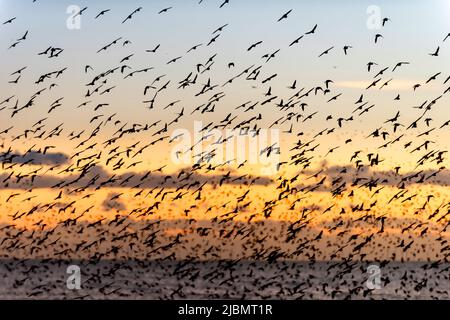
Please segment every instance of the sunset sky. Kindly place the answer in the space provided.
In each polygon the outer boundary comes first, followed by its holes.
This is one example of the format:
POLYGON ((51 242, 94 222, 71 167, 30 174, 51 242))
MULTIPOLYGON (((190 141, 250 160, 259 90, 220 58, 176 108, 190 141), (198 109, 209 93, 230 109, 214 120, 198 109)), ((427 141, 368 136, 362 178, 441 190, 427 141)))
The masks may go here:
MULTIPOLYGON (((269 234, 268 245, 295 253, 295 244, 283 242, 288 224, 300 220, 308 224, 301 239, 316 240, 320 259, 343 258, 352 253, 349 248, 332 257, 341 236, 376 234, 373 246, 366 252, 371 258, 420 259, 443 257, 438 237, 449 238, 446 227, 450 205, 449 172, 450 125, 443 126, 450 118, 450 76, 450 38, 443 42, 450 29, 450 1, 294 1, 232 1, 219 9, 222 1, 92 1, 0 0, 0 24, 17 17, 10 23, 0 25, 0 104, 0 132, 12 128, 0 135, 0 224, 20 229, 45 231, 90 209, 80 220, 89 223, 105 218, 103 229, 118 215, 129 218, 131 230, 150 221, 162 221, 160 242, 171 241, 178 233, 186 236, 185 247, 174 251, 182 257, 196 253, 196 245, 206 250, 209 243, 221 243, 221 236, 209 234, 208 242, 197 233, 200 226, 216 228, 214 218, 223 219, 236 214, 228 228, 253 227, 252 239, 260 239, 269 234), (262 130, 276 130, 280 141, 259 141, 258 146, 230 141, 233 148, 245 146, 246 156, 233 163, 211 159, 215 169, 209 170, 207 161, 199 170, 192 170, 193 160, 178 164, 173 153, 185 137, 189 148, 196 144, 194 127, 228 123, 226 130, 246 121, 262 130), (369 28, 371 5, 380 10, 380 18, 390 18, 381 29, 369 28), (71 29, 71 13, 66 10, 72 5, 88 8, 72 23, 80 23, 79 28, 71 29), (415 239, 416 253, 403 253, 396 245, 409 239, 415 239), (149 130, 127 134, 108 144, 120 129, 140 128, 153 125, 149 130), (275 143, 280 150, 271 152, 272 160, 264 159, 264 149, 275 143), (48 47, 64 49, 57 57, 42 54, 48 47), (218 95, 213 112, 202 111, 204 105, 218 95), (40 76, 65 69, 56 79, 54 74, 38 84, 40 76), (187 77, 191 82, 195 76, 197 81, 184 89, 179 87, 187 77), (255 163, 242 163, 251 153, 259 160, 255 163), (410 233, 401 230, 412 223, 418 228, 410 233), (254 70, 259 73, 256 80, 245 80, 254 70), (281 101, 295 104, 287 109, 280 108, 281 101), (347 182, 340 193, 332 194, 342 182, 347 182), (371 179, 377 179, 374 187, 363 186, 371 179), (357 221, 365 214, 371 212, 370 220, 357 221), (88 85, 96 76, 104 74, 93 86, 88 85), (326 89, 326 80, 330 90, 326 95, 315 88, 326 89), (377 233, 384 215, 384 233, 377 233), (83 171, 83 177, 72 185, 64 185, 76 179, 83 171), (208 71, 203 68, 210 58, 213 63, 208 71), (140 7, 131 19, 123 23, 129 14, 140 7), (19 111, 31 98, 34 104, 19 111), (97 52, 116 39, 120 39, 105 50, 97 52), (280 170, 266 171, 268 163, 280 170), (111 184, 100 185, 112 177, 116 180, 111 184), (263 55, 277 52, 269 61, 263 55), (154 97, 154 107, 150 110, 148 101, 154 97), (190 171, 194 174, 183 181, 184 174, 190 171), (368 73, 367 62, 376 62, 368 73), (211 90, 199 95, 208 83, 211 90), (248 47, 260 41, 259 45, 248 52, 248 47), (378 78, 375 88, 365 89, 378 78), (92 186, 84 188, 92 178, 96 179, 92 186), (290 9, 289 17, 277 22, 290 9), (391 199, 401 192, 405 192, 400 199, 391 199), (304 34, 316 26, 315 34, 304 34), (381 136, 370 136, 377 128, 381 136), (95 20, 100 11, 110 10, 95 20), (409 62, 395 69, 397 62, 409 62), (375 34, 384 36, 375 43, 375 34), (417 120, 417 128, 407 128, 417 120), (430 56, 439 48, 439 56, 430 56), (149 68, 147 72, 128 74, 149 68), (360 116, 363 108, 372 108, 360 116), (378 155, 379 163, 370 163, 378 155), (362 204, 363 210, 351 210, 362 204), (265 217, 269 206, 273 212, 265 217), (303 35, 297 44, 289 45, 303 35), (125 163, 115 168, 120 159, 125 163), (328 54, 318 56, 331 47, 328 54), (344 46, 351 46, 344 55, 344 46), (305 161, 293 163, 299 157, 305 161)), ((219 257, 247 254, 241 239, 225 247, 219 257)), ((67 231, 67 245, 99 236, 89 232, 78 234, 67 231)), ((12 255, 9 248, 0 245, 0 255, 8 257, 30 255, 26 245, 12 255)), ((142 250, 131 250, 120 253, 125 257, 140 256, 155 258, 166 253, 158 251, 153 256, 142 250)), ((311 249, 285 257, 291 259, 306 259, 315 251, 311 249)), ((40 257, 55 253, 50 249, 35 253, 40 257)), ((10 232, 0 227, 0 238, 10 232)))

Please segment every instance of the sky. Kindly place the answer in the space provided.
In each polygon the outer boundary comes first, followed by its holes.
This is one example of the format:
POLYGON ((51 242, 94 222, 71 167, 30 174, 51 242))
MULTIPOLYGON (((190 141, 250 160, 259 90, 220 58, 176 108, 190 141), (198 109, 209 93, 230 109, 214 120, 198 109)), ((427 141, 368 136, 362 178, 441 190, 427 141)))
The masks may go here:
MULTIPOLYGON (((443 83, 450 75, 450 39, 443 41, 450 30, 450 0, 349 1, 232 1, 220 8, 222 1, 100 1, 0 0, 0 23, 16 17, 11 23, 0 24, 0 101, 13 97, 0 106, 0 132, 12 127, 8 132, 0 134, 0 153, 17 154, 12 167, 2 159, 0 201, 20 193, 0 208, 0 216, 5 223, 22 223, 29 228, 42 213, 19 219, 11 218, 10 211, 26 211, 37 205, 39 211, 62 191, 65 204, 76 200, 75 213, 93 205, 96 209, 96 217, 104 215, 109 219, 149 203, 146 198, 133 197, 139 188, 133 188, 149 170, 153 180, 141 187, 146 191, 163 186, 177 194, 186 187, 178 174, 194 165, 192 158, 180 163, 177 153, 198 144, 198 125, 228 123, 227 130, 246 120, 263 131, 255 140, 230 140, 231 157, 211 160, 217 169, 198 172, 197 180, 207 183, 208 195, 197 209, 189 197, 197 196, 193 189, 171 209, 170 201, 154 197, 165 208, 157 212, 161 219, 186 219, 185 209, 198 219, 208 220, 204 210, 230 202, 226 210, 232 210, 237 197, 249 190, 253 204, 235 219, 247 221, 252 214, 260 215, 268 201, 286 201, 275 209, 276 221, 295 221, 288 208, 305 196, 309 210, 323 196, 323 205, 311 211, 318 215, 329 206, 334 206, 324 224, 339 220, 339 213, 362 201, 366 206, 373 202, 373 189, 358 192, 359 183, 350 187, 352 178, 362 174, 366 180, 376 176, 385 187, 376 208, 383 211, 389 199, 402 189, 402 176, 439 172, 423 185, 413 182, 407 190, 408 195, 418 194, 406 203, 396 204, 390 212, 394 235, 405 219, 417 219, 417 210, 432 192, 435 201, 419 216, 425 220, 437 208, 444 213, 449 197, 448 150, 450 146, 450 126, 441 127, 450 117, 449 82, 443 83), (97 174, 104 180, 115 174, 121 179, 86 199, 82 198, 89 190, 78 193, 73 190, 85 184, 68 185, 60 190, 51 185, 72 181, 92 159, 95 172, 89 172, 84 183, 97 174), (286 199, 277 199, 280 181, 289 181, 289 188, 313 187, 324 177, 328 187, 315 191, 290 193, 286 199), (120 128, 131 128, 154 124, 149 130, 125 135, 110 145, 105 142, 115 136, 120 128), (330 193, 336 185, 329 183, 342 175, 348 184, 345 195, 337 199, 330 193), (215 94, 221 98, 214 103, 214 112, 193 111, 198 107, 207 104, 215 94), (432 151, 442 153, 442 161, 420 161, 421 157, 432 151), (217 185, 228 171, 242 183, 217 185), (36 92, 44 89, 31 106, 14 114, 16 104, 23 107, 36 92), (118 193, 122 203, 112 209, 103 203, 118 193), (24 174, 39 170, 35 181, 19 180, 18 171, 24 174), (36 83, 41 75, 64 69, 61 75, 36 83), (41 53, 50 47, 64 49, 56 58, 41 53), (114 68, 119 68, 89 87, 94 78, 114 68), (196 77, 196 83, 179 89, 183 79, 196 77), (374 105, 367 113, 360 115, 360 95, 367 107, 374 105), (87 9, 74 20, 71 6, 87 9), (373 21, 390 17, 381 28, 372 28, 373 21), (167 88, 158 92, 152 110, 147 102, 169 81, 167 88), (276 107, 281 101, 297 103, 288 109, 276 107), (64 129, 60 134, 44 139, 53 128, 64 129), (418 107, 436 100, 426 114, 418 107), (244 79, 254 70, 260 70, 256 80, 244 79), (314 88, 326 89, 328 79, 330 92, 314 94, 314 88), (370 136, 376 129, 387 134, 385 138, 370 136), (355 186, 359 201, 347 197, 355 186), (365 167, 361 171, 353 171, 357 160, 365 167), (247 183, 255 177, 263 181, 249 187, 247 183), (303 95, 311 89, 309 96, 291 98, 300 90, 303 95), (125 164, 114 171, 114 164, 122 158, 125 164), (370 158, 377 155, 381 163, 372 165, 370 158), (270 160, 263 156, 272 144, 270 160), (406 129, 419 117, 417 128, 406 129), (86 93, 100 86, 99 91, 87 97, 86 93), (131 72, 148 68, 148 71, 126 76, 131 72), (42 130, 35 133, 25 131, 41 126, 42 130), (208 70, 203 67, 210 58, 213 63, 208 70), (111 10, 96 19, 97 14, 106 9, 111 10), (44 156, 37 150, 50 147, 44 156), (128 15, 141 7, 130 19, 124 22, 128 15), (378 78, 375 88, 365 89, 378 78), (277 21, 289 9, 288 18, 277 21), (106 50, 98 50, 120 38, 106 50), (298 156, 304 160, 298 164, 292 164, 298 156), (392 70, 398 62, 409 62, 399 67, 392 70), (24 68, 18 79, 13 73, 24 68), (49 112, 55 100, 61 103, 49 112), (369 73, 367 62, 375 62, 369 73), (132 174, 131 182, 120 183, 132 174), (262 138, 274 133, 274 140, 262 138), (211 90, 199 95, 209 84, 211 90), (28 150, 36 152, 33 156, 24 154, 28 150), (375 34, 384 36, 375 43, 375 34), (261 58, 276 52, 272 59, 261 58), (314 148, 299 156, 302 149, 314 148), (316 26, 315 34, 305 34, 316 26), (393 131, 393 123, 398 123, 398 131, 393 131), (241 147, 245 156, 235 153, 241 147), (239 157, 236 163, 223 163, 239 157), (301 36, 298 44, 288 45, 301 36), (27 38, 12 46, 25 34, 27 38), (95 137, 88 136, 98 127, 95 137), (248 47, 260 41, 250 52, 248 47), (439 48, 439 56, 430 56, 439 48), (329 54, 318 55, 330 48, 329 54), (247 107, 235 109, 245 102, 247 107), (428 146, 414 150, 426 142, 428 146), (13 180, 5 179, 13 172, 13 180), (350 46, 346 55, 343 46, 350 46), (252 110, 245 109, 256 102, 252 110), (169 11, 158 14, 165 7, 169 11), (80 138, 69 140, 80 133, 80 138), (207 45, 216 36, 215 42, 207 45)), ((229 132, 215 132, 209 143, 228 137, 229 132)), ((59 218, 52 217, 48 223, 55 224, 59 218)), ((325 229, 319 222, 311 228, 325 229)), ((445 219, 434 226, 438 231, 445 219)), ((379 240, 389 248, 389 240, 379 240)), ((193 156, 203 150, 194 149, 193 156)))
MULTIPOLYGON (((146 73, 120 82, 121 86, 107 97, 93 100, 99 103, 116 102, 106 109, 109 115, 116 113, 125 121, 131 122, 136 119, 158 119, 169 120, 180 108, 147 110, 142 100, 143 87, 160 75, 167 74, 166 78, 185 79, 194 65, 205 61, 214 54, 218 54, 214 71, 214 83, 223 84, 231 77, 255 63, 263 54, 281 49, 277 59, 265 64, 261 77, 278 73, 277 80, 269 84, 239 82, 230 87, 231 91, 213 113, 198 119, 186 116, 186 122, 176 123, 182 128, 190 128, 195 120, 215 120, 226 116, 232 107, 249 100, 258 98, 270 88, 280 96, 290 94, 288 87, 295 79, 303 87, 320 86, 327 79, 333 79, 336 92, 345 94, 332 108, 325 107, 326 99, 317 99, 313 104, 333 114, 350 109, 363 87, 370 83, 372 77, 363 71, 367 62, 373 60, 381 66, 393 66, 400 61, 410 61, 411 65, 399 69, 390 85, 381 92, 369 92, 370 102, 375 103, 377 111, 370 114, 371 119, 380 121, 398 109, 403 109, 402 116, 406 121, 412 120, 419 113, 410 111, 411 106, 419 105, 433 95, 437 96, 443 87, 431 84, 417 92, 410 90, 413 85, 442 70, 449 53, 443 51, 439 57, 431 58, 427 55, 442 41, 449 27, 448 16, 450 6, 447 1, 415 2, 371 2, 329 1, 325 4, 303 1, 267 1, 257 7, 254 1, 242 1, 218 10, 216 1, 207 1, 201 4, 191 1, 174 4, 169 1, 153 1, 126 24, 120 23, 129 13, 143 4, 136 1, 123 3, 95 1, 90 3, 64 1, 52 2, 43 0, 31 4, 27 1, 2 1, 2 20, 19 15, 16 23, 3 27, 0 36, 2 43, 12 43, 26 31, 30 31, 27 41, 12 50, 5 49, 5 57, 2 61, 2 83, 13 80, 9 74, 29 64, 19 86, 9 83, 3 90, 5 97, 19 92, 24 100, 40 88, 35 75, 68 67, 58 87, 41 99, 40 105, 15 118, 26 129, 47 106, 60 97, 64 97, 63 106, 55 110, 49 122, 56 125, 63 121, 68 130, 73 130, 89 116, 95 115, 87 107, 75 111, 74 106, 91 99, 82 99, 87 90, 85 86, 97 74, 115 66, 124 57, 132 53, 136 54, 128 64, 135 69, 151 67, 156 68, 146 73), (373 44, 374 34, 382 31, 367 29, 368 9, 371 5, 378 5, 382 16, 392 17, 383 30, 382 45, 373 44), (89 6, 81 17, 79 30, 70 30, 65 26, 69 15, 66 10, 70 5, 89 6), (185 54, 193 45, 210 41, 212 31, 223 24, 229 24, 213 46, 199 48, 195 54, 185 54), (310 30, 316 23, 320 26, 315 37, 306 39, 296 46, 287 49, 288 44, 305 32, 310 30), (118 37, 129 40, 131 44, 124 47, 120 45, 108 52, 96 53, 100 48, 118 37), (50 46, 61 47, 64 51, 60 58, 49 59, 36 55, 50 46), (274 18, 289 10, 293 10, 289 18, 277 24, 274 18), (336 50, 321 59, 315 58, 320 52, 334 45, 336 50), (100 11, 110 7, 114 9, 99 20, 93 19, 100 11), (255 41, 265 41, 251 53, 245 50, 255 41), (161 43, 159 54, 153 55, 144 51, 152 48, 161 43), (167 15, 157 15, 159 9, 175 5, 167 15), (343 45, 352 45, 351 55, 343 56, 343 45), (167 60, 182 56, 178 63, 166 65, 167 60), (398 93, 402 93, 402 101, 396 104, 392 100, 398 93), (84 75, 85 64, 94 67, 94 71, 84 75), (237 66, 231 70, 225 66, 232 61, 237 66)), ((161 106, 180 99, 184 102, 178 106, 192 108, 203 103, 202 99, 196 99, 188 89, 184 93, 171 88, 159 97, 161 106)), ((307 130, 320 129, 325 123, 323 117, 315 117, 308 123, 307 130)), ((352 123, 351 132, 364 129, 367 123, 357 120, 352 123)), ((268 124, 283 114, 269 111, 268 124)), ((111 86, 116 86, 118 79, 111 79, 111 86)), ((205 83, 211 75, 205 75, 201 78, 205 83)), ((264 114, 269 108, 258 108, 264 114)), ((290 129, 288 122, 281 129, 290 129)), ((327 141, 337 142, 334 137, 327 141)), ((446 110, 435 110, 441 114, 446 110)), ((346 136, 349 131, 342 130, 346 136)))

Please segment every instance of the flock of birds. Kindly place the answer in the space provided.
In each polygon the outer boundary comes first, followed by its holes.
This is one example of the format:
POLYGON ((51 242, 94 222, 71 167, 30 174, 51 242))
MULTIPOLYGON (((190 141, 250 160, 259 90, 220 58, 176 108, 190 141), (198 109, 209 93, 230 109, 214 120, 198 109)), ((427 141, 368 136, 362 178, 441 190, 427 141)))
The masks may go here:
MULTIPOLYGON (((361 69, 371 81, 354 98, 354 110, 348 114, 332 115, 328 108, 344 95, 330 78, 313 87, 302 87, 300 78, 287 85, 288 96, 275 90, 278 73, 267 74, 264 67, 276 63, 281 50, 292 50, 306 38, 320 37, 321 25, 313 25, 281 48, 260 55, 254 52, 264 49, 265 39, 252 42, 241 53, 255 54, 253 65, 240 67, 238 60, 221 65, 219 52, 198 63, 181 79, 170 78, 165 74, 153 75, 160 68, 181 64, 185 55, 193 55, 207 47, 212 48, 226 33, 229 23, 213 28, 207 42, 194 44, 185 53, 168 59, 165 66, 138 68, 131 67, 136 52, 123 57, 115 66, 104 71, 91 64, 77 66, 64 61, 65 49, 51 45, 35 54, 69 65, 37 75, 28 73, 32 66, 24 66, 12 72, 3 92, 13 90, 29 91, 32 87, 20 87, 24 78, 33 77, 36 89, 25 100, 18 92, 0 100, 1 219, 0 232, 0 258, 10 260, 5 268, 22 272, 14 280, 13 289, 28 286, 27 297, 51 296, 54 284, 45 284, 45 277, 31 276, 44 264, 60 266, 62 261, 83 260, 87 266, 101 265, 103 260, 132 261, 158 260, 164 273, 152 283, 140 283, 161 298, 184 298, 183 290, 200 279, 217 287, 230 286, 228 292, 210 297, 229 297, 231 292, 239 292, 242 277, 255 284, 246 288, 239 297, 252 297, 270 287, 275 289, 266 293, 268 298, 308 297, 314 275, 291 287, 284 286, 295 281, 295 268, 283 260, 338 261, 324 272, 341 280, 366 262, 390 255, 387 260, 414 260, 415 252, 436 254, 422 268, 445 272, 450 252, 447 229, 450 224, 448 153, 437 138, 448 133, 450 120, 431 116, 450 93, 450 76, 444 68, 409 88, 413 93, 431 85, 443 87, 440 93, 405 110, 396 109, 374 129, 367 131, 367 149, 355 147, 348 156, 349 166, 314 169, 318 163, 354 143, 353 138, 339 139, 344 130, 351 130, 351 122, 365 121, 381 107, 367 98, 369 92, 388 87, 401 68, 415 67, 411 61, 401 61, 388 67, 369 60, 361 69), (296 141, 286 151, 278 143, 262 147, 259 154, 264 157, 277 152, 283 157, 277 165, 278 175, 267 178, 246 173, 248 163, 211 163, 215 151, 196 153, 192 166, 170 173, 164 163, 157 164, 149 171, 145 159, 164 145, 175 145, 181 137, 169 135, 185 119, 206 119, 217 114, 219 109, 229 110, 226 116, 210 122, 203 130, 201 143, 212 129, 232 129, 256 136, 265 128, 278 128, 296 141), (43 97, 51 99, 67 72, 74 69, 90 79, 72 111, 79 113, 84 121, 77 131, 66 130, 67 124, 50 125, 58 119, 55 111, 69 106, 64 97, 56 98, 26 130, 18 130, 20 117, 34 108, 44 108, 43 97), (131 123, 121 120, 118 113, 107 113, 115 102, 108 99, 124 82, 145 76, 153 79, 142 85, 142 107, 161 120, 131 123), (258 100, 250 100, 232 107, 223 103, 231 86, 247 84, 265 87, 258 100), (391 149, 398 146, 415 159, 415 169, 409 172, 399 165, 385 173, 382 169, 391 149), (236 274, 233 268, 241 262, 247 270, 264 270, 260 262, 280 267, 265 283, 259 283, 252 271, 236 274), (194 98, 204 101, 194 107, 179 99, 164 105, 162 96, 192 89, 194 98), (392 219, 391 211, 407 210, 414 217, 400 222, 401 235, 388 235, 392 219), (298 129, 322 117, 328 128, 304 133, 298 129), (223 83, 216 82, 214 73, 222 68, 235 74, 223 83), (160 292, 170 274, 180 283, 169 293, 160 292), (200 269, 186 265, 199 261, 225 261, 200 269), (121 191, 109 193, 102 209, 93 200, 112 189, 121 191), (325 192, 333 203, 314 203, 318 192, 325 192), (443 188, 440 194, 424 193, 428 185, 437 185, 443 188), (74 145, 72 154, 66 155, 57 151, 66 143, 74 145), (321 153, 321 141, 335 140, 337 144, 321 153), (276 222, 272 217, 286 213, 295 219, 276 222), (180 211, 177 220, 164 219, 164 213, 180 211), (405 123, 404 113, 418 114, 413 121, 405 123), (328 214, 335 215, 322 224, 318 220, 328 214), (273 188, 274 192, 259 193, 260 188, 273 188), (46 197, 39 192, 46 188, 46 197)), ((344 280, 331 290, 326 283, 315 284, 323 289, 323 296, 334 298, 370 297, 371 291, 364 287, 364 281, 344 280)), ((133 46, 133 40, 117 36, 113 41, 98 44, 97 56, 107 55, 121 47, 133 46)), ((422 54, 430 60, 447 53, 450 34, 443 33, 442 43, 422 54)), ((114 8, 95 12, 84 6, 73 18, 103 20, 114 8)), ((408 270, 397 281, 408 282, 418 295, 428 285, 408 270)), ((320 59, 339 50, 346 56, 352 56, 352 44, 339 48, 332 45, 312 58, 320 59)), ((106 296, 120 294, 121 289, 112 276, 111 283, 95 287, 106 296)), ((10 52, 25 44, 34 31, 29 30, 6 47, 10 52)), ((136 16, 147 9, 138 6, 117 24, 132 24, 136 16)), ((292 16, 294 10, 288 10, 267 23, 282 24, 292 16)), ((107 265, 104 278, 127 266, 127 262, 107 265)), ((19 16, 3 21, 0 32, 8 32, 8 27, 20 20, 19 16)), ((382 46, 385 34, 382 30, 374 36, 373 45, 382 46)), ((156 43, 146 54, 154 56, 159 54, 162 45, 156 43)), ((174 6, 163 8, 155 13, 169 17, 174 6)), ((232 5, 229 0, 217 4, 221 11, 232 5)), ((84 281, 103 282, 99 274, 84 281)), ((72 297, 87 298, 96 296, 90 292, 72 297)), ((218 148, 224 145, 228 137, 215 142, 218 148)), ((394 22, 384 17, 383 28, 394 22)), ((402 97, 398 92, 393 100, 398 103, 402 97)), ((394 279, 384 278, 385 285, 394 279)), ((148 271, 156 267, 149 262, 148 271)))

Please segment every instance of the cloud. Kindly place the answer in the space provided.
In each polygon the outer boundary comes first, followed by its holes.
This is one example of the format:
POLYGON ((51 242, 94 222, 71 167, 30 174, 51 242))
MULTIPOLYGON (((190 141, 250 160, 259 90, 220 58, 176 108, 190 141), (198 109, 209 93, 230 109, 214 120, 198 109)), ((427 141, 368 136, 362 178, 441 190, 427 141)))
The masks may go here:
MULTIPOLYGON (((106 171, 104 167, 96 165, 92 167, 86 172, 81 175, 58 176, 50 175, 38 175, 33 179, 32 188, 77 188, 84 187, 93 189, 100 188, 153 188, 157 187, 176 188, 183 186, 182 188, 186 188, 190 185, 196 189, 205 183, 211 185, 217 186, 221 184, 228 185, 248 185, 251 183, 254 185, 270 185, 273 181, 269 178, 265 177, 239 176, 231 174, 228 179, 222 180, 224 174, 205 175, 187 170, 181 170, 175 173, 167 175, 160 173, 128 172, 118 175, 106 171)), ((14 177, 9 177, 9 173, 2 173, 0 177, 1 188, 20 189, 27 189, 31 187, 30 182, 30 177, 23 179, 18 183, 14 177)))
MULTIPOLYGON (((178 188, 182 189, 187 188, 196 189, 205 184, 214 186, 227 185, 255 185, 266 186, 272 184, 273 180, 267 177, 241 176, 231 173, 228 179, 223 180, 224 174, 213 174, 209 175, 192 172, 188 168, 168 175, 158 172, 147 173, 131 171, 116 175, 107 171, 104 167, 98 165, 93 167, 82 175, 57 176, 53 175, 37 175, 31 184, 30 177, 26 177, 18 183, 14 176, 10 177, 8 173, 0 174, 0 189, 55 188, 87 188, 91 189, 108 188, 178 188)), ((358 170, 353 166, 336 166, 324 167, 316 180, 312 178, 292 187, 305 190, 315 186, 316 182, 325 177, 327 181, 313 191, 330 191, 329 183, 334 179, 341 178, 335 187, 345 182, 347 186, 353 185, 360 186, 376 180, 376 185, 396 186, 397 187, 415 184, 445 186, 450 186, 450 170, 446 169, 438 170, 427 170, 411 172, 397 173, 391 170, 385 171, 374 171, 366 167, 358 170)), ((305 176, 311 176, 317 173, 319 170, 308 170, 301 172, 305 176)))
POLYGON ((68 162, 69 158, 66 154, 60 153, 48 153, 44 154, 41 152, 31 151, 24 155, 16 153, 10 154, 1 154, 0 157, 4 163, 30 164, 37 165, 59 165, 64 164, 68 162))
MULTIPOLYGON (((401 169, 398 174, 394 170, 382 171, 374 171, 367 167, 364 167, 358 170, 353 166, 330 166, 332 167, 323 168, 323 171, 318 175, 317 179, 322 179, 325 175, 329 181, 336 178, 341 177, 343 182, 350 184, 363 185, 367 183, 371 180, 376 182, 377 185, 397 186, 416 184, 427 184, 443 186, 450 186, 450 170, 446 169, 436 170, 429 169, 425 170, 401 173, 401 169)), ((312 176, 318 172, 317 171, 309 170, 303 172, 303 174, 312 176)), ((323 191, 323 187, 321 189, 317 191, 323 191)))
POLYGON ((111 210, 113 209, 117 211, 122 211, 126 210, 126 205, 117 198, 116 199, 112 199, 119 196, 121 196, 117 193, 110 193, 105 199, 102 204, 102 208, 105 210, 111 210))

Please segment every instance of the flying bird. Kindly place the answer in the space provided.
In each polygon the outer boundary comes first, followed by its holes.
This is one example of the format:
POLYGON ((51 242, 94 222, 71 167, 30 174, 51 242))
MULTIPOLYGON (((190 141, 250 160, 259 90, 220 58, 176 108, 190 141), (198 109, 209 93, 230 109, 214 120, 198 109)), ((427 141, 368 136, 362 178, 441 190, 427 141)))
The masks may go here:
POLYGON ((313 28, 313 29, 305 33, 305 35, 314 34, 318 26, 317 23, 313 28))
POLYGON ((111 11, 111 9, 105 9, 107 10, 103 10, 94 18, 97 19, 101 16, 105 15, 107 12, 111 11))
POLYGON ((318 57, 322 57, 322 56, 327 54, 335 47, 333 46, 329 48, 321 53, 318 57))
POLYGON ((383 35, 379 34, 376 34, 375 37, 374 42, 377 43, 378 42, 380 38, 384 38, 383 35))
POLYGON ((287 19, 289 14, 292 12, 292 9, 288 11, 281 16, 277 21, 278 22, 282 21, 283 19, 287 19))
POLYGON ((171 9, 172 9, 172 7, 168 7, 166 8, 165 8, 159 11, 158 14, 166 13, 167 12, 171 9))
POLYGON ((346 55, 347 55, 348 49, 354 48, 351 46, 347 46, 347 45, 343 47, 344 53, 346 55))
POLYGON ((431 56, 433 56, 437 57, 439 54, 440 47, 437 47, 436 51, 433 53, 428 54, 431 56))
POLYGON ((12 18, 4 22, 3 21, 3 25, 10 24, 17 19, 17 17, 13 17, 15 18, 12 18))
POLYGON ((131 20, 136 13, 140 12, 140 11, 144 8, 140 7, 136 9, 125 18, 122 22, 122 24, 128 21, 129 20, 131 20))

